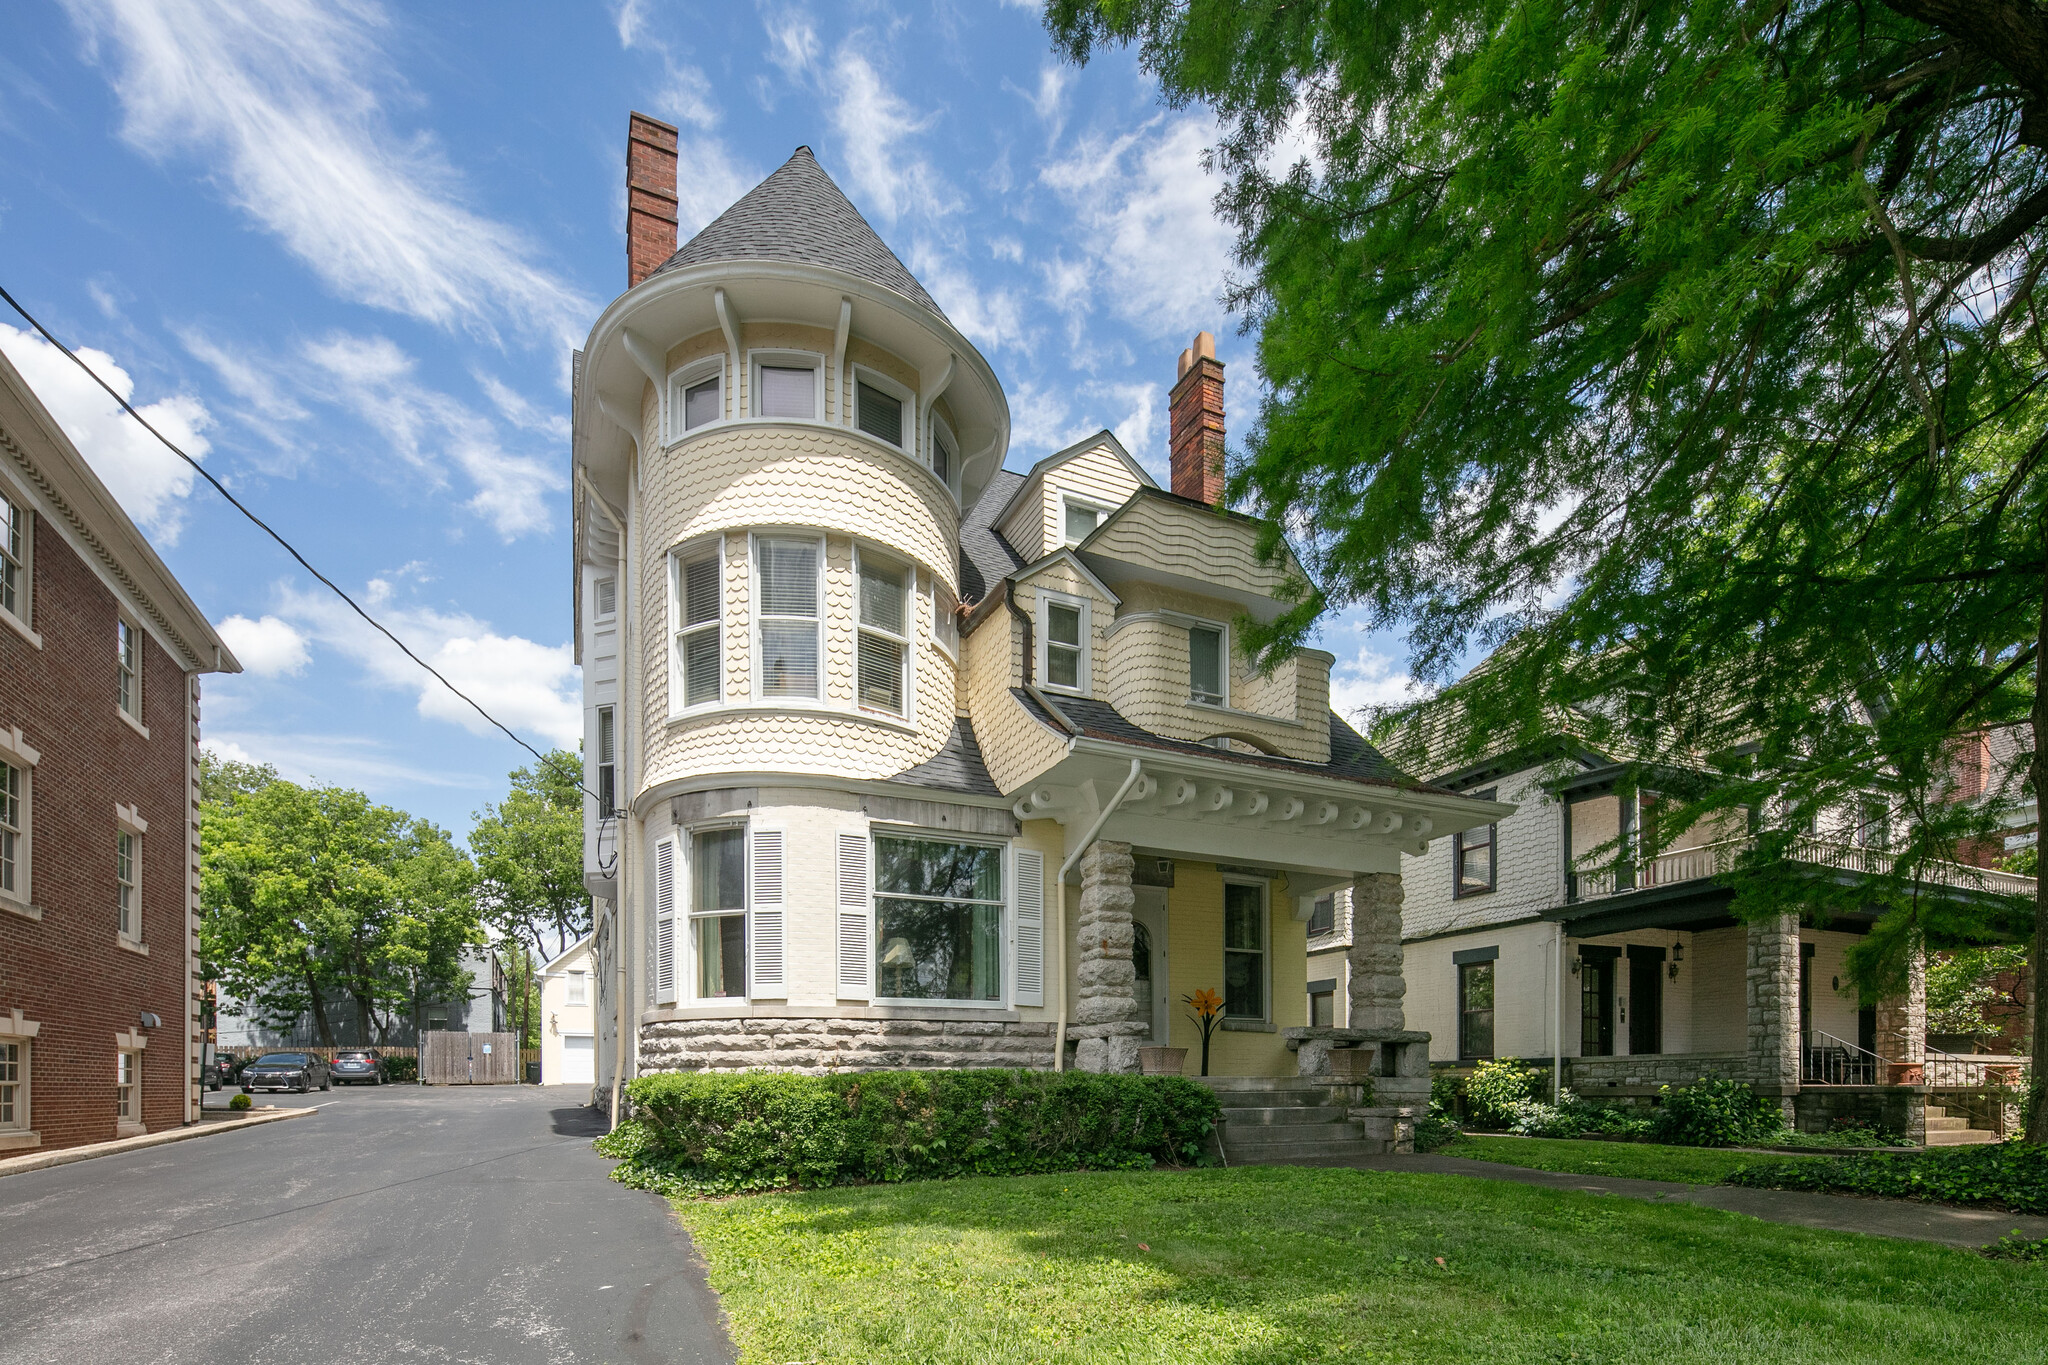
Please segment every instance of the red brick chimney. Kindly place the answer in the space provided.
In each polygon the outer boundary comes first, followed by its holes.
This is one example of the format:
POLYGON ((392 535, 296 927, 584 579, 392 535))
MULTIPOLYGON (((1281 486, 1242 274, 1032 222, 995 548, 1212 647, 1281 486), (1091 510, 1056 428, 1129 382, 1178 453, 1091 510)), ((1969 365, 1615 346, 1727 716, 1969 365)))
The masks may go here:
POLYGON ((628 210, 627 233, 629 288, 638 285, 678 249, 677 186, 678 145, 676 128, 634 111, 630 116, 627 168, 628 182, 628 210))
POLYGON ((1215 357, 1214 337, 1204 330, 1179 357, 1179 372, 1170 401, 1170 462, 1172 492, 1214 506, 1223 503, 1225 432, 1223 395, 1224 367, 1215 357))

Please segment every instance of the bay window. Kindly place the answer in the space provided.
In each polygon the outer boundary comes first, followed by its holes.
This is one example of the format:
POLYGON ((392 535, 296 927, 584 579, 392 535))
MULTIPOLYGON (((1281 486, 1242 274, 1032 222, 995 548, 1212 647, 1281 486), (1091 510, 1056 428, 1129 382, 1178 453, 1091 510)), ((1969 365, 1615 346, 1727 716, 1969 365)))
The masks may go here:
POLYGON ((856 690, 860 706, 900 714, 906 713, 906 679, 909 654, 907 597, 912 579, 907 569, 876 558, 864 551, 858 553, 858 634, 856 668, 856 690))
POLYGON ((876 951, 875 992, 880 997, 985 1004, 1001 1000, 1004 904, 1001 847, 919 837, 877 836, 874 840, 874 927, 876 951))
POLYGON ((746 832, 742 827, 696 831, 692 841, 692 890, 690 911, 698 961, 697 994, 702 999, 746 996, 746 901, 745 896, 746 832))
POLYGON ((682 710, 719 701, 723 693, 722 638, 722 570, 717 542, 671 556, 671 591, 675 638, 673 668, 681 705, 671 704, 672 710, 682 710))
POLYGON ((819 575, 823 543, 815 538, 762 537, 755 539, 758 666, 756 670, 758 693, 764 698, 821 698, 821 632, 819 575))

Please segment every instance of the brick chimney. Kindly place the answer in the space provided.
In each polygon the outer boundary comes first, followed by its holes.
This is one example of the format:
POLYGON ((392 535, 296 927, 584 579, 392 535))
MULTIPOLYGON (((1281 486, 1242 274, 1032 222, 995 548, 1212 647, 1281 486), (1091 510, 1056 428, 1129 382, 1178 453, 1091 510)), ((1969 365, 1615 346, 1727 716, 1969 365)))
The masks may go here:
POLYGON ((627 236, 629 288, 642 282, 677 250, 678 242, 677 195, 678 129, 634 111, 629 122, 627 236))
POLYGON ((1214 506, 1223 502, 1225 431, 1223 394, 1224 367, 1215 357, 1215 344, 1211 332, 1198 332, 1191 347, 1182 353, 1170 404, 1170 462, 1172 492, 1214 506))

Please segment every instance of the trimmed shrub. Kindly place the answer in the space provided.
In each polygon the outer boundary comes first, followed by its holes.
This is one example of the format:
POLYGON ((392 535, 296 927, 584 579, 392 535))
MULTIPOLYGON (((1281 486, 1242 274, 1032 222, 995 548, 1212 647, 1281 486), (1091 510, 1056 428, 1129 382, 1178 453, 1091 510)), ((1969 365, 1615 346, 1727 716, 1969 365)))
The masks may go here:
POLYGON ((1889 1155, 1870 1154, 1830 1158, 1759 1162, 1743 1166, 1729 1176, 1728 1183, 1757 1188, 1809 1190, 1999 1206, 2020 1213, 2048 1213, 2048 1146, 2009 1143, 1934 1149, 1909 1154, 1889 1155))
POLYGON ((1649 1125, 1649 1135, 1656 1141, 1678 1145, 1705 1146, 1729 1146, 1776 1142, 1786 1129, 1777 1103, 1760 1096, 1746 1083, 1718 1077, 1703 1077, 1687 1086, 1660 1086, 1661 1105, 1649 1125))
POLYGON ((1556 1105, 1537 1100, 1516 1101, 1511 1106, 1510 1131, 1522 1135, 1555 1138, 1575 1138, 1594 1133, 1622 1136, 1640 1136, 1650 1131, 1651 1119, 1613 1107, 1583 1100, 1568 1090, 1561 1091, 1556 1105))
POLYGON ((1459 1079, 1453 1074, 1440 1072, 1432 1076, 1430 1097, 1425 1115, 1415 1124, 1414 1145, 1417 1152, 1434 1151, 1446 1145, 1461 1134, 1455 1115, 1459 1102, 1459 1079))
POLYGON ((413 1056, 394 1056, 380 1059, 380 1076, 386 1083, 409 1083, 418 1081, 418 1059, 413 1056))
POLYGON ((1543 1074, 1513 1056, 1479 1063, 1471 1075, 1464 1080, 1463 1089, 1468 1115, 1475 1124, 1500 1130, 1509 1127, 1515 1119, 1517 1103, 1537 1100, 1543 1074))
POLYGON ((245 1093, 233 1095, 228 1104, 228 1109, 237 1111, 245 1111, 253 1108, 253 1101, 250 1095, 245 1093))
POLYGON ((668 1194, 706 1194, 966 1176, 1204 1164, 1210 1157, 1221 1104, 1213 1091, 1186 1078, 999 1070, 872 1072, 834 1075, 665 1073, 637 1078, 627 1086, 636 1117, 596 1143, 600 1153, 621 1160, 612 1178, 668 1194))

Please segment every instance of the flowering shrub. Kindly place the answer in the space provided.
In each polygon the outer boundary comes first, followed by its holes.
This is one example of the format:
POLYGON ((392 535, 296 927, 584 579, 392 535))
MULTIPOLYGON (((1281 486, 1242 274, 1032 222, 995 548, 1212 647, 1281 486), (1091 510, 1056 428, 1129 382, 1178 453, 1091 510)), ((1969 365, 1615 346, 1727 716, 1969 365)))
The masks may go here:
POLYGON ((1480 1063, 1462 1085, 1468 1113, 1476 1124, 1492 1128, 1507 1128, 1514 1120, 1515 1114, 1513 1106, 1519 1102, 1535 1100, 1544 1074, 1513 1056, 1480 1063))

